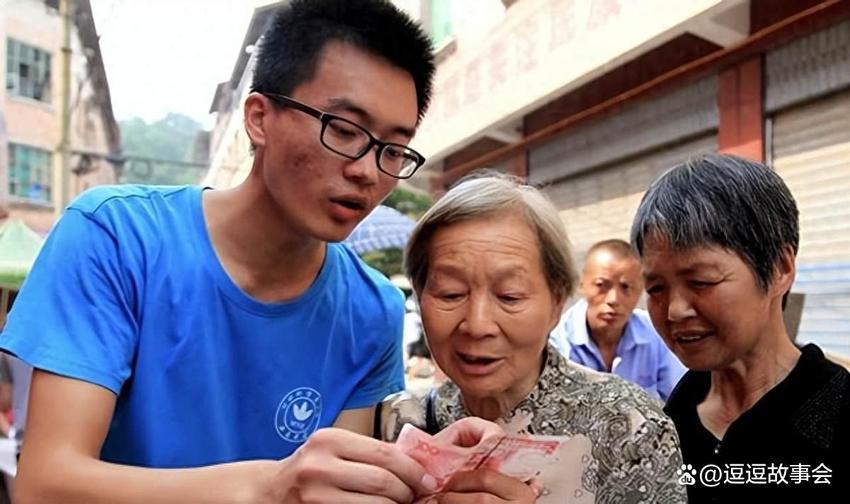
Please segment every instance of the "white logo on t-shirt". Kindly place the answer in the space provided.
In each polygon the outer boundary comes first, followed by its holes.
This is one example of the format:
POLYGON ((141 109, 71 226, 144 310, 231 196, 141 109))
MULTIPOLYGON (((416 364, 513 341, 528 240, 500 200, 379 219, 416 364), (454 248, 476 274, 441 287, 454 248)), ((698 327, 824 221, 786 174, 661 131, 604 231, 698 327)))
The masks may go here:
POLYGON ((308 419, 312 414, 314 410, 308 409, 308 403, 309 402, 305 401, 300 404, 302 405, 295 404, 293 408, 293 414, 295 418, 299 421, 304 421, 308 419))
POLYGON ((299 387, 286 394, 280 402, 276 412, 275 427, 278 434, 286 441, 294 443, 300 443, 304 441, 317 429, 321 416, 321 394, 313 388, 307 387, 299 387))

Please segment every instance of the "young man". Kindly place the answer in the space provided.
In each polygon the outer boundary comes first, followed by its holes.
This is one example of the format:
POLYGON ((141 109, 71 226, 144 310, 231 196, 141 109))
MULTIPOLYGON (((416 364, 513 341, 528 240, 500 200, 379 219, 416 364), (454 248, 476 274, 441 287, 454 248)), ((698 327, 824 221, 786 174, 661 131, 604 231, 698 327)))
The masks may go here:
POLYGON ((686 369, 658 336, 645 310, 635 309, 643 288, 640 260, 627 242, 613 239, 595 243, 586 255, 580 287, 583 298, 566 312, 551 336, 551 341, 565 355, 572 360, 597 371, 610 372, 639 385, 654 397, 665 401, 686 369))
POLYGON ((252 88, 244 106, 245 127, 256 152, 252 170, 246 181, 232 190, 214 191, 193 187, 159 188, 126 186, 91 190, 71 204, 52 232, 15 305, 0 346, 34 366, 27 434, 21 460, 17 502, 107 503, 214 502, 405 502, 430 489, 434 478, 393 446, 354 433, 371 433, 373 404, 403 387, 401 353, 402 297, 390 284, 338 243, 395 187, 398 178, 410 176, 425 160, 407 147, 427 106, 434 69, 430 42, 418 27, 388 2, 377 0, 294 0, 286 4, 262 40, 252 88))

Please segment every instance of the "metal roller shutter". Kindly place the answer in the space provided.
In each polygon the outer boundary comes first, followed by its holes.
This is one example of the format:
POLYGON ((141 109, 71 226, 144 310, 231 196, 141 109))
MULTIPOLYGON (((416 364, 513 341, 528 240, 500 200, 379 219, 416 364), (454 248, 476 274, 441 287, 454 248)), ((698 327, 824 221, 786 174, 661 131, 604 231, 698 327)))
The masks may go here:
POLYGON ((712 75, 696 82, 690 83, 659 97, 627 106, 616 114, 590 123, 531 150, 529 154, 529 181, 535 184, 550 182, 599 167, 609 165, 656 150, 663 146, 676 145, 717 130, 719 119, 717 105, 717 77, 712 75))
POLYGON ((779 113, 773 118, 772 147, 772 163, 789 187, 797 202, 800 213, 801 241, 797 264, 797 278, 793 291, 806 294, 798 338, 799 342, 814 341, 827 351, 850 357, 850 92, 845 91, 835 95, 779 113))
POLYGON ((808 35, 768 53, 765 58, 765 112, 772 113, 848 87, 850 83, 850 19, 808 35))
POLYGON ((574 256, 579 267, 583 264, 583 256, 593 243, 604 239, 617 238, 628 240, 630 227, 641 198, 651 182, 665 171, 697 154, 717 151, 716 135, 710 134, 690 141, 671 146, 611 165, 571 176, 561 180, 543 189, 559 209, 573 247, 574 256))

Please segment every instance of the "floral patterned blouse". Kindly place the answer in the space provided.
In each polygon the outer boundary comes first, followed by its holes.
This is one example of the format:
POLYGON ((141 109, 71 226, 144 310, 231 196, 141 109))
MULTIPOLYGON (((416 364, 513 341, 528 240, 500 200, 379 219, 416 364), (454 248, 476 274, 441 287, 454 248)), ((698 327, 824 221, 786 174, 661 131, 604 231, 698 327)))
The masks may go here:
MULTIPOLYGON (((498 422, 507 432, 515 434, 559 436, 569 436, 569 464, 559 466, 557 477, 542 477, 544 486, 562 487, 556 493, 563 495, 566 486, 571 502, 602 503, 686 503, 685 487, 677 482, 682 465, 679 442, 673 422, 663 413, 661 404, 647 395, 642 389, 613 375, 594 371, 569 361, 551 346, 547 350, 545 366, 534 389, 498 422)), ((387 398, 381 409, 381 438, 393 442, 406 422, 427 430, 428 404, 432 405, 430 416, 438 431, 463 417, 472 416, 465 407, 460 389, 449 380, 427 394, 418 397, 403 393, 387 398)))

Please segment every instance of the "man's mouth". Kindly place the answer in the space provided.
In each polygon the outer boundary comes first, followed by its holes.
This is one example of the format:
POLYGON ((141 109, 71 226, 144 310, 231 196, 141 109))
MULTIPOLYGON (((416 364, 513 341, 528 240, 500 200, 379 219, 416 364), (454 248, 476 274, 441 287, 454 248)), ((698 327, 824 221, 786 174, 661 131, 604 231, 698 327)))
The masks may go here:
POLYGON ((676 342, 684 344, 688 344, 700 341, 712 335, 714 332, 706 331, 681 331, 683 332, 678 332, 673 335, 676 342))
POLYGON ((355 199, 339 198, 334 198, 330 200, 334 203, 344 207, 351 210, 358 211, 362 211, 366 209, 366 204, 364 200, 355 199))

